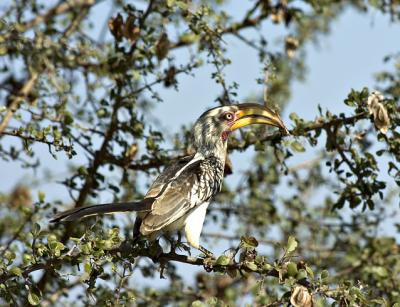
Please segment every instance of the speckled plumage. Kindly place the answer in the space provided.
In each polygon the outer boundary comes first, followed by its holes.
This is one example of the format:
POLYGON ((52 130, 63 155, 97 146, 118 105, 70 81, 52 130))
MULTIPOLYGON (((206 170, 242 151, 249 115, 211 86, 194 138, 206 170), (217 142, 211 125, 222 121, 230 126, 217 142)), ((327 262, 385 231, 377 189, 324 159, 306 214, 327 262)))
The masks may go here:
POLYGON ((185 228, 185 233, 188 240, 191 245, 198 248, 199 244, 199 237, 189 234, 192 232, 201 233, 196 229, 192 230, 190 226, 186 227, 187 220, 191 215, 202 214, 207 208, 209 203, 213 196, 219 192, 222 184, 224 169, 224 162, 214 156, 204 157, 198 154, 188 158, 186 157, 177 161, 165 169, 163 173, 156 179, 146 195, 144 199, 155 197, 151 210, 139 214, 140 222, 140 226, 139 230, 141 234, 154 238, 158 237, 161 233, 168 233, 185 228), (205 203, 207 203, 206 207, 200 207, 205 203))
POLYGON ((56 215, 52 221, 54 222, 75 220, 87 216, 122 211, 137 211, 137 217, 134 227, 134 233, 147 236, 150 240, 155 239, 164 233, 170 233, 180 229, 184 229, 187 240, 190 245, 204 252, 210 253, 201 246, 199 240, 208 206, 214 195, 220 191, 223 179, 228 135, 235 129, 255 123, 261 123, 276 126, 287 131, 279 116, 273 111, 255 104, 244 104, 219 107, 209 110, 201 115, 193 126, 192 145, 196 154, 179 159, 168 166, 153 183, 143 200, 129 203, 107 204, 91 206, 69 210, 56 215))

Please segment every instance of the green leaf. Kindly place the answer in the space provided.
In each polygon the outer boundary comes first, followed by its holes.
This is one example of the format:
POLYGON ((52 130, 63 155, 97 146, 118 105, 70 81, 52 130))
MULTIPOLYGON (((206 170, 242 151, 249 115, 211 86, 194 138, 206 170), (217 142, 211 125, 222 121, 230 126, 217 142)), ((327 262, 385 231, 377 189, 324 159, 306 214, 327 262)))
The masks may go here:
POLYGON ((287 272, 289 276, 294 277, 296 276, 298 272, 297 265, 297 264, 293 262, 289 262, 287 265, 287 272))
POLYGON ((228 256, 222 255, 220 256, 219 256, 216 262, 216 266, 217 265, 225 266, 229 264, 230 260, 230 258, 228 256))
POLYGON ((45 193, 42 191, 38 191, 38 198, 40 203, 44 203, 45 199, 45 193))
POLYGON ((22 275, 22 270, 18 267, 13 267, 10 269, 10 273, 12 273, 14 275, 21 277, 22 275))
POLYGON ((304 152, 305 150, 304 146, 299 142, 297 141, 293 141, 290 145, 293 151, 294 150, 296 152, 304 152))
POLYGON ((323 280, 329 277, 329 272, 327 270, 323 270, 320 275, 321 279, 323 280))
POLYGON ((256 247, 258 246, 258 242, 254 237, 250 236, 246 237, 247 236, 242 236, 241 239, 241 241, 245 248, 246 247, 256 247))
POLYGON ((38 236, 40 233, 41 229, 40 224, 36 223, 34 223, 32 228, 32 232, 33 236, 38 236))
POLYGON ((311 269, 307 264, 305 268, 307 273, 311 278, 314 278, 314 273, 312 269, 311 269))
POLYGON ((299 116, 295 113, 293 112, 289 114, 289 118, 293 121, 297 121, 299 118, 299 116))
POLYGON ((258 269, 257 265, 253 262, 246 262, 246 264, 245 264, 247 268, 253 271, 257 271, 258 269))
POLYGON ((91 263, 89 262, 85 262, 84 266, 84 270, 86 273, 90 273, 92 269, 91 263))
POLYGON ((57 241, 57 236, 54 234, 49 234, 47 238, 48 242, 51 243, 49 242, 53 242, 57 241))
POLYGON ((69 125, 73 123, 74 121, 74 119, 71 113, 67 112, 65 112, 64 117, 64 124, 69 125))
POLYGON ((4 256, 8 261, 9 264, 11 264, 16 257, 16 256, 15 252, 8 250, 6 250, 4 254, 4 256))
POLYGON ((40 297, 34 293, 30 292, 29 292, 28 296, 28 300, 30 304, 35 306, 39 304, 40 302, 40 297))
POLYGON ((381 266, 374 266, 371 268, 371 272, 376 275, 383 278, 388 276, 388 272, 386 268, 381 266))
POLYGON ((287 243, 286 252, 287 253, 292 253, 297 248, 298 242, 297 242, 295 237, 293 236, 289 236, 287 243))
POLYGON ((297 276, 295 277, 299 280, 302 279, 307 278, 307 274, 306 270, 302 269, 301 268, 298 272, 297 276))
POLYGON ((174 0, 167 0, 166 3, 167 7, 169 7, 170 8, 174 6, 176 1, 174 0))
POLYGON ((197 301, 193 301, 191 305, 193 307, 207 307, 207 305, 199 300, 195 300, 197 301))

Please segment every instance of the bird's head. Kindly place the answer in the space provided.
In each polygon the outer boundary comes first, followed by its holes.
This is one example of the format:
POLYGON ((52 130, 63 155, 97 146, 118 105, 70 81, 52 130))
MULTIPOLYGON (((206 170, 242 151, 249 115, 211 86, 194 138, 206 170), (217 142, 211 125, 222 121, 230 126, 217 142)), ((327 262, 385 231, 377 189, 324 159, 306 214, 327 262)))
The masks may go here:
POLYGON ((209 154, 220 155, 225 155, 227 140, 230 133, 237 129, 254 124, 263 124, 277 127, 287 135, 288 131, 280 117, 276 112, 265 106, 253 103, 243 103, 245 104, 232 105, 213 108, 203 113, 196 122, 193 128, 193 142, 196 150, 205 155, 209 154))

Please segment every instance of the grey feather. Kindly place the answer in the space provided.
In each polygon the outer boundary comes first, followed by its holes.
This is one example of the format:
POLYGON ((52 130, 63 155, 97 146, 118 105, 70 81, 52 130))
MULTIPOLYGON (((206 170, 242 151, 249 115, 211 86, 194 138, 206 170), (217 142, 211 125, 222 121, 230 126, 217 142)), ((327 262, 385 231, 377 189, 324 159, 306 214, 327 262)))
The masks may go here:
POLYGON ((60 222, 74 221, 86 217, 96 215, 118 212, 127 212, 131 211, 139 212, 143 212, 151 210, 152 204, 155 200, 152 198, 146 198, 141 201, 128 202, 120 203, 109 203, 105 204, 93 205, 84 207, 74 208, 57 214, 49 221, 53 223, 60 222))
POLYGON ((189 213, 195 207, 207 201, 219 191, 223 177, 223 171, 224 165, 217 158, 209 158, 195 161, 190 160, 186 160, 182 163, 186 168, 174 166, 164 171, 162 178, 159 177, 150 189, 147 195, 156 196, 151 211, 142 216, 142 223, 139 231, 144 235, 158 231, 178 220, 189 213))

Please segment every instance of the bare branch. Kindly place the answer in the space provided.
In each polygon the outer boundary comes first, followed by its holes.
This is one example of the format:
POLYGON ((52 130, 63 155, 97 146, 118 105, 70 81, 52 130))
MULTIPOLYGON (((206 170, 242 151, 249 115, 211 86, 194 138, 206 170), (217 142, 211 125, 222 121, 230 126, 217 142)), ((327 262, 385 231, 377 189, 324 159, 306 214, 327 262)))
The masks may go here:
POLYGON ((40 24, 41 23, 45 23, 49 21, 49 20, 57 15, 63 14, 69 11, 73 10, 75 11, 95 4, 96 0, 72 0, 70 1, 61 1, 56 5, 47 11, 45 14, 36 16, 35 18, 27 22, 23 23, 23 27, 25 31, 40 24))
POLYGON ((38 79, 39 74, 37 72, 33 72, 28 80, 22 88, 16 98, 12 101, 8 107, 8 109, 0 124, 0 138, 14 114, 17 110, 20 104, 29 94, 33 89, 38 79))

